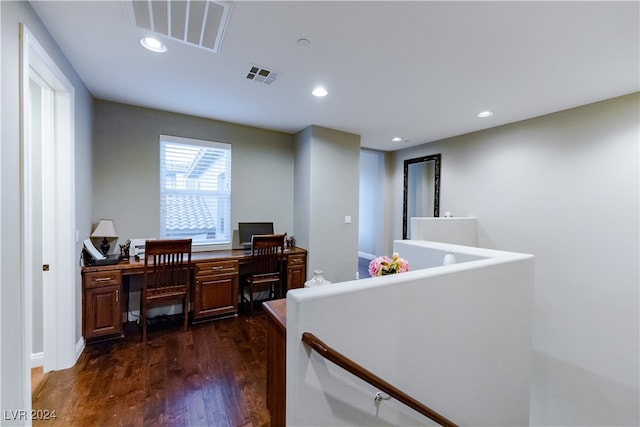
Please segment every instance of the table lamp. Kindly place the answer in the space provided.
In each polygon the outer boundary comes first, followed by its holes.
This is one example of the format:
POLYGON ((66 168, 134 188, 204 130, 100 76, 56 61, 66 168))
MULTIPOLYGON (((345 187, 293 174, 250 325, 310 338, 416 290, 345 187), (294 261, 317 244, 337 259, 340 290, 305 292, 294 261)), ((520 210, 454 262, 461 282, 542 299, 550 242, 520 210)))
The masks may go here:
POLYGON ((110 247, 107 238, 118 238, 115 228, 114 224, 112 219, 100 219, 99 224, 91 235, 91 237, 103 238, 100 247, 101 252, 106 256, 108 254, 110 247))

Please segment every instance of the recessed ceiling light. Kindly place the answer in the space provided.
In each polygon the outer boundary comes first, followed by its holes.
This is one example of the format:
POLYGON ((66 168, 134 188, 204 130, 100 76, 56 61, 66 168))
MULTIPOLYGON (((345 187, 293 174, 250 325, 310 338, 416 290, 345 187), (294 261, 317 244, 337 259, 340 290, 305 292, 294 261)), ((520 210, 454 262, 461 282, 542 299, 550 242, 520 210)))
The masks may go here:
POLYGON ((327 95, 328 93, 325 88, 319 87, 312 91, 312 94, 317 97, 323 97, 327 95))
POLYGON ((494 113, 491 111, 490 111, 486 110, 488 111, 483 111, 477 114, 477 117, 482 118, 489 117, 493 115, 494 113))
POLYGON ((147 49, 154 52, 162 53, 167 51, 167 47, 159 40, 153 37, 142 37, 140 40, 140 44, 147 49))
POLYGON ((301 38, 297 40, 297 45, 303 47, 305 47, 311 44, 310 40, 306 38, 301 38))
POLYGON ((398 137, 394 137, 392 140, 392 142, 401 142, 402 140, 402 138, 398 137))

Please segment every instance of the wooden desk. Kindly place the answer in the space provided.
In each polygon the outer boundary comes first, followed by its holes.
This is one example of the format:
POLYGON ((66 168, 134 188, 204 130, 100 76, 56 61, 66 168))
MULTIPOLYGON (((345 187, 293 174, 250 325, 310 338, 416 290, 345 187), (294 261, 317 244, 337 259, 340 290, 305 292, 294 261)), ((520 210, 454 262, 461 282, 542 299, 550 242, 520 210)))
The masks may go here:
POLYGON ((266 301, 263 305, 268 316, 267 339, 267 407, 271 416, 271 427, 284 427, 286 423, 286 299, 266 301))
MULTIPOLYGON (((131 257, 128 262, 124 261, 114 265, 98 266, 86 266, 82 268, 83 304, 83 335, 86 340, 122 337, 123 333, 122 313, 127 312, 128 290, 128 276, 144 274, 144 262, 131 257)), ((240 266, 251 264, 251 255, 242 250, 223 250, 219 251, 192 252, 193 276, 191 311, 193 321, 207 320, 225 315, 236 315, 238 310, 238 299, 240 266)), ((284 282, 285 290, 303 287, 306 280, 307 250, 296 247, 285 251, 284 282)))

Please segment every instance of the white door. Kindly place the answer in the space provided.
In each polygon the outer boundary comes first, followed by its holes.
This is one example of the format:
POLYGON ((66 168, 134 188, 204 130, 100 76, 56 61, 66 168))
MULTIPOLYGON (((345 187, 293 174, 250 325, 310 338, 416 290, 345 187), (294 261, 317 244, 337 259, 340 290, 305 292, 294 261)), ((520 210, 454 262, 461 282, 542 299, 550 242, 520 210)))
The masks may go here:
POLYGON ((24 249, 29 252, 30 260, 25 263, 31 274, 29 278, 31 283, 32 318, 31 337, 31 367, 42 366, 46 372, 52 369, 51 360, 44 351, 44 289, 53 289, 52 276, 45 266, 51 258, 50 248, 52 244, 51 230, 55 228, 54 214, 43 216, 43 212, 52 212, 52 202, 48 196, 54 190, 50 187, 55 178, 53 161, 54 128, 53 107, 54 92, 48 84, 35 73, 29 75, 29 98, 30 103, 27 116, 29 132, 26 139, 25 151, 28 155, 25 173, 29 175, 25 182, 30 199, 25 201, 25 241, 30 244, 24 249))

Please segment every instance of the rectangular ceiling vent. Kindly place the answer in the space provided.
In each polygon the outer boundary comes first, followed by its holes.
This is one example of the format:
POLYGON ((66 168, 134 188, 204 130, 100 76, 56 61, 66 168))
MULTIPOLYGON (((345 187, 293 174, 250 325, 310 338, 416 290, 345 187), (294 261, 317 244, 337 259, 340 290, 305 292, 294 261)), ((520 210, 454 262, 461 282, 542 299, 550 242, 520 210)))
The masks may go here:
POLYGON ((232 6, 230 2, 224 1, 182 0, 132 0, 130 4, 133 18, 137 26, 158 34, 163 35, 175 40, 219 53, 223 38, 229 19, 232 6))
POLYGON ((251 66, 246 76, 247 79, 268 85, 274 83, 279 73, 265 68, 257 65, 251 65, 251 66))

